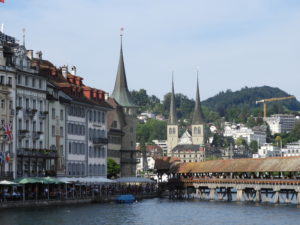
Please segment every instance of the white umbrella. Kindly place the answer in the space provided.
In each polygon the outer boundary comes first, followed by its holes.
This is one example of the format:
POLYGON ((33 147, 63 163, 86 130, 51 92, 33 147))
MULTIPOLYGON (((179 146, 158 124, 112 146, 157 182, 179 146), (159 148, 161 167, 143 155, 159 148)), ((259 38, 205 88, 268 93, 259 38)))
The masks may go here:
POLYGON ((17 183, 10 181, 6 180, 2 180, 1 182, 0 180, 0 185, 17 185, 17 183))

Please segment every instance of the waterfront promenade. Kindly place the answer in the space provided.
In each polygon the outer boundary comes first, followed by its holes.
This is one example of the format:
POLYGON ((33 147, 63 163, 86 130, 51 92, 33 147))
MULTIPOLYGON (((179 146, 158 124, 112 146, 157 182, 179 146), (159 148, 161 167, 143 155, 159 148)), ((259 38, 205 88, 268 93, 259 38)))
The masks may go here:
POLYGON ((20 185, 19 184, 13 185, 0 185, 0 208, 27 207, 55 205, 73 204, 97 202, 109 202, 114 200, 118 195, 125 194, 132 194, 138 199, 153 197, 157 197, 157 188, 156 184, 145 183, 141 184, 101 183, 62 183, 54 184, 32 183, 20 185))

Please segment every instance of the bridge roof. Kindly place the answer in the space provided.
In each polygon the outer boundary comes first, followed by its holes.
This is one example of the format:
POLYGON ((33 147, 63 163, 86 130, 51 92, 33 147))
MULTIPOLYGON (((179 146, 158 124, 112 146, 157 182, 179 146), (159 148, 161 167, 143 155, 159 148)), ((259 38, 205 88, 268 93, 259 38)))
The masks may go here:
POLYGON ((215 160, 200 162, 184 163, 179 166, 177 173, 219 173, 228 172, 226 173, 235 172, 293 172, 300 171, 300 157, 274 157, 272 158, 261 158, 255 159, 251 158, 239 159, 215 160))

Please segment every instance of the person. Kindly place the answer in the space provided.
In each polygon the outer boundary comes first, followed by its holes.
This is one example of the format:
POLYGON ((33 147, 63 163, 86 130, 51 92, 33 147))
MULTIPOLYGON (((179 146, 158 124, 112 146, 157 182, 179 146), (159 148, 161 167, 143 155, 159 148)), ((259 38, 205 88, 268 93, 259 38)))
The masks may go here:
POLYGON ((48 193, 49 191, 47 187, 44 189, 44 197, 45 199, 48 198, 48 193))

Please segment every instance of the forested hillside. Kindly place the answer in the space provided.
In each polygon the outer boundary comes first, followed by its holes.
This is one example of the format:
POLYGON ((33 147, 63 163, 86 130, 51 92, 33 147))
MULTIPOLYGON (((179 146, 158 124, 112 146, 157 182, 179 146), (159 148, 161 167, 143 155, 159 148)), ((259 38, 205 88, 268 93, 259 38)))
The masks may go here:
MULTIPOLYGON (((255 104, 256 100, 278 97, 285 97, 291 95, 282 90, 281 89, 267 86, 262 86, 264 87, 242 88, 241 90, 233 92, 230 89, 225 92, 221 92, 215 96, 208 99, 203 102, 203 105, 207 106, 211 110, 218 112, 220 116, 224 116, 228 114, 228 110, 233 110, 231 109, 239 108, 243 109, 244 108, 253 112, 257 112, 256 108, 262 108, 261 104, 255 104)), ((268 103, 269 113, 283 112, 284 110, 299 111, 300 109, 300 103, 296 99, 287 100, 278 102, 268 103)))
MULTIPOLYGON (((202 109, 206 122, 213 122, 218 128, 222 124, 221 121, 227 121, 231 122, 244 123, 251 127, 262 124, 262 118, 258 119, 254 119, 254 117, 262 117, 263 113, 263 106, 260 104, 255 104, 255 101, 266 98, 283 97, 291 95, 280 89, 267 86, 260 87, 248 88, 246 87, 234 92, 230 90, 220 92, 219 94, 202 102, 202 109)), ((168 117, 170 104, 170 93, 167 93, 164 97, 162 101, 157 97, 153 95, 148 95, 146 90, 142 89, 138 91, 132 91, 131 93, 135 103, 139 106, 139 112, 149 111, 158 114, 163 114, 167 119, 168 117)), ((137 129, 137 142, 151 142, 152 139, 166 139, 166 121, 153 121, 149 120, 146 124, 138 124, 137 129)), ((190 123, 195 103, 194 100, 182 94, 178 93, 175 97, 177 115, 179 120, 180 133, 182 133, 190 123)), ((268 115, 278 113, 292 113, 299 116, 300 104, 296 99, 268 103, 267 108, 268 115)))

